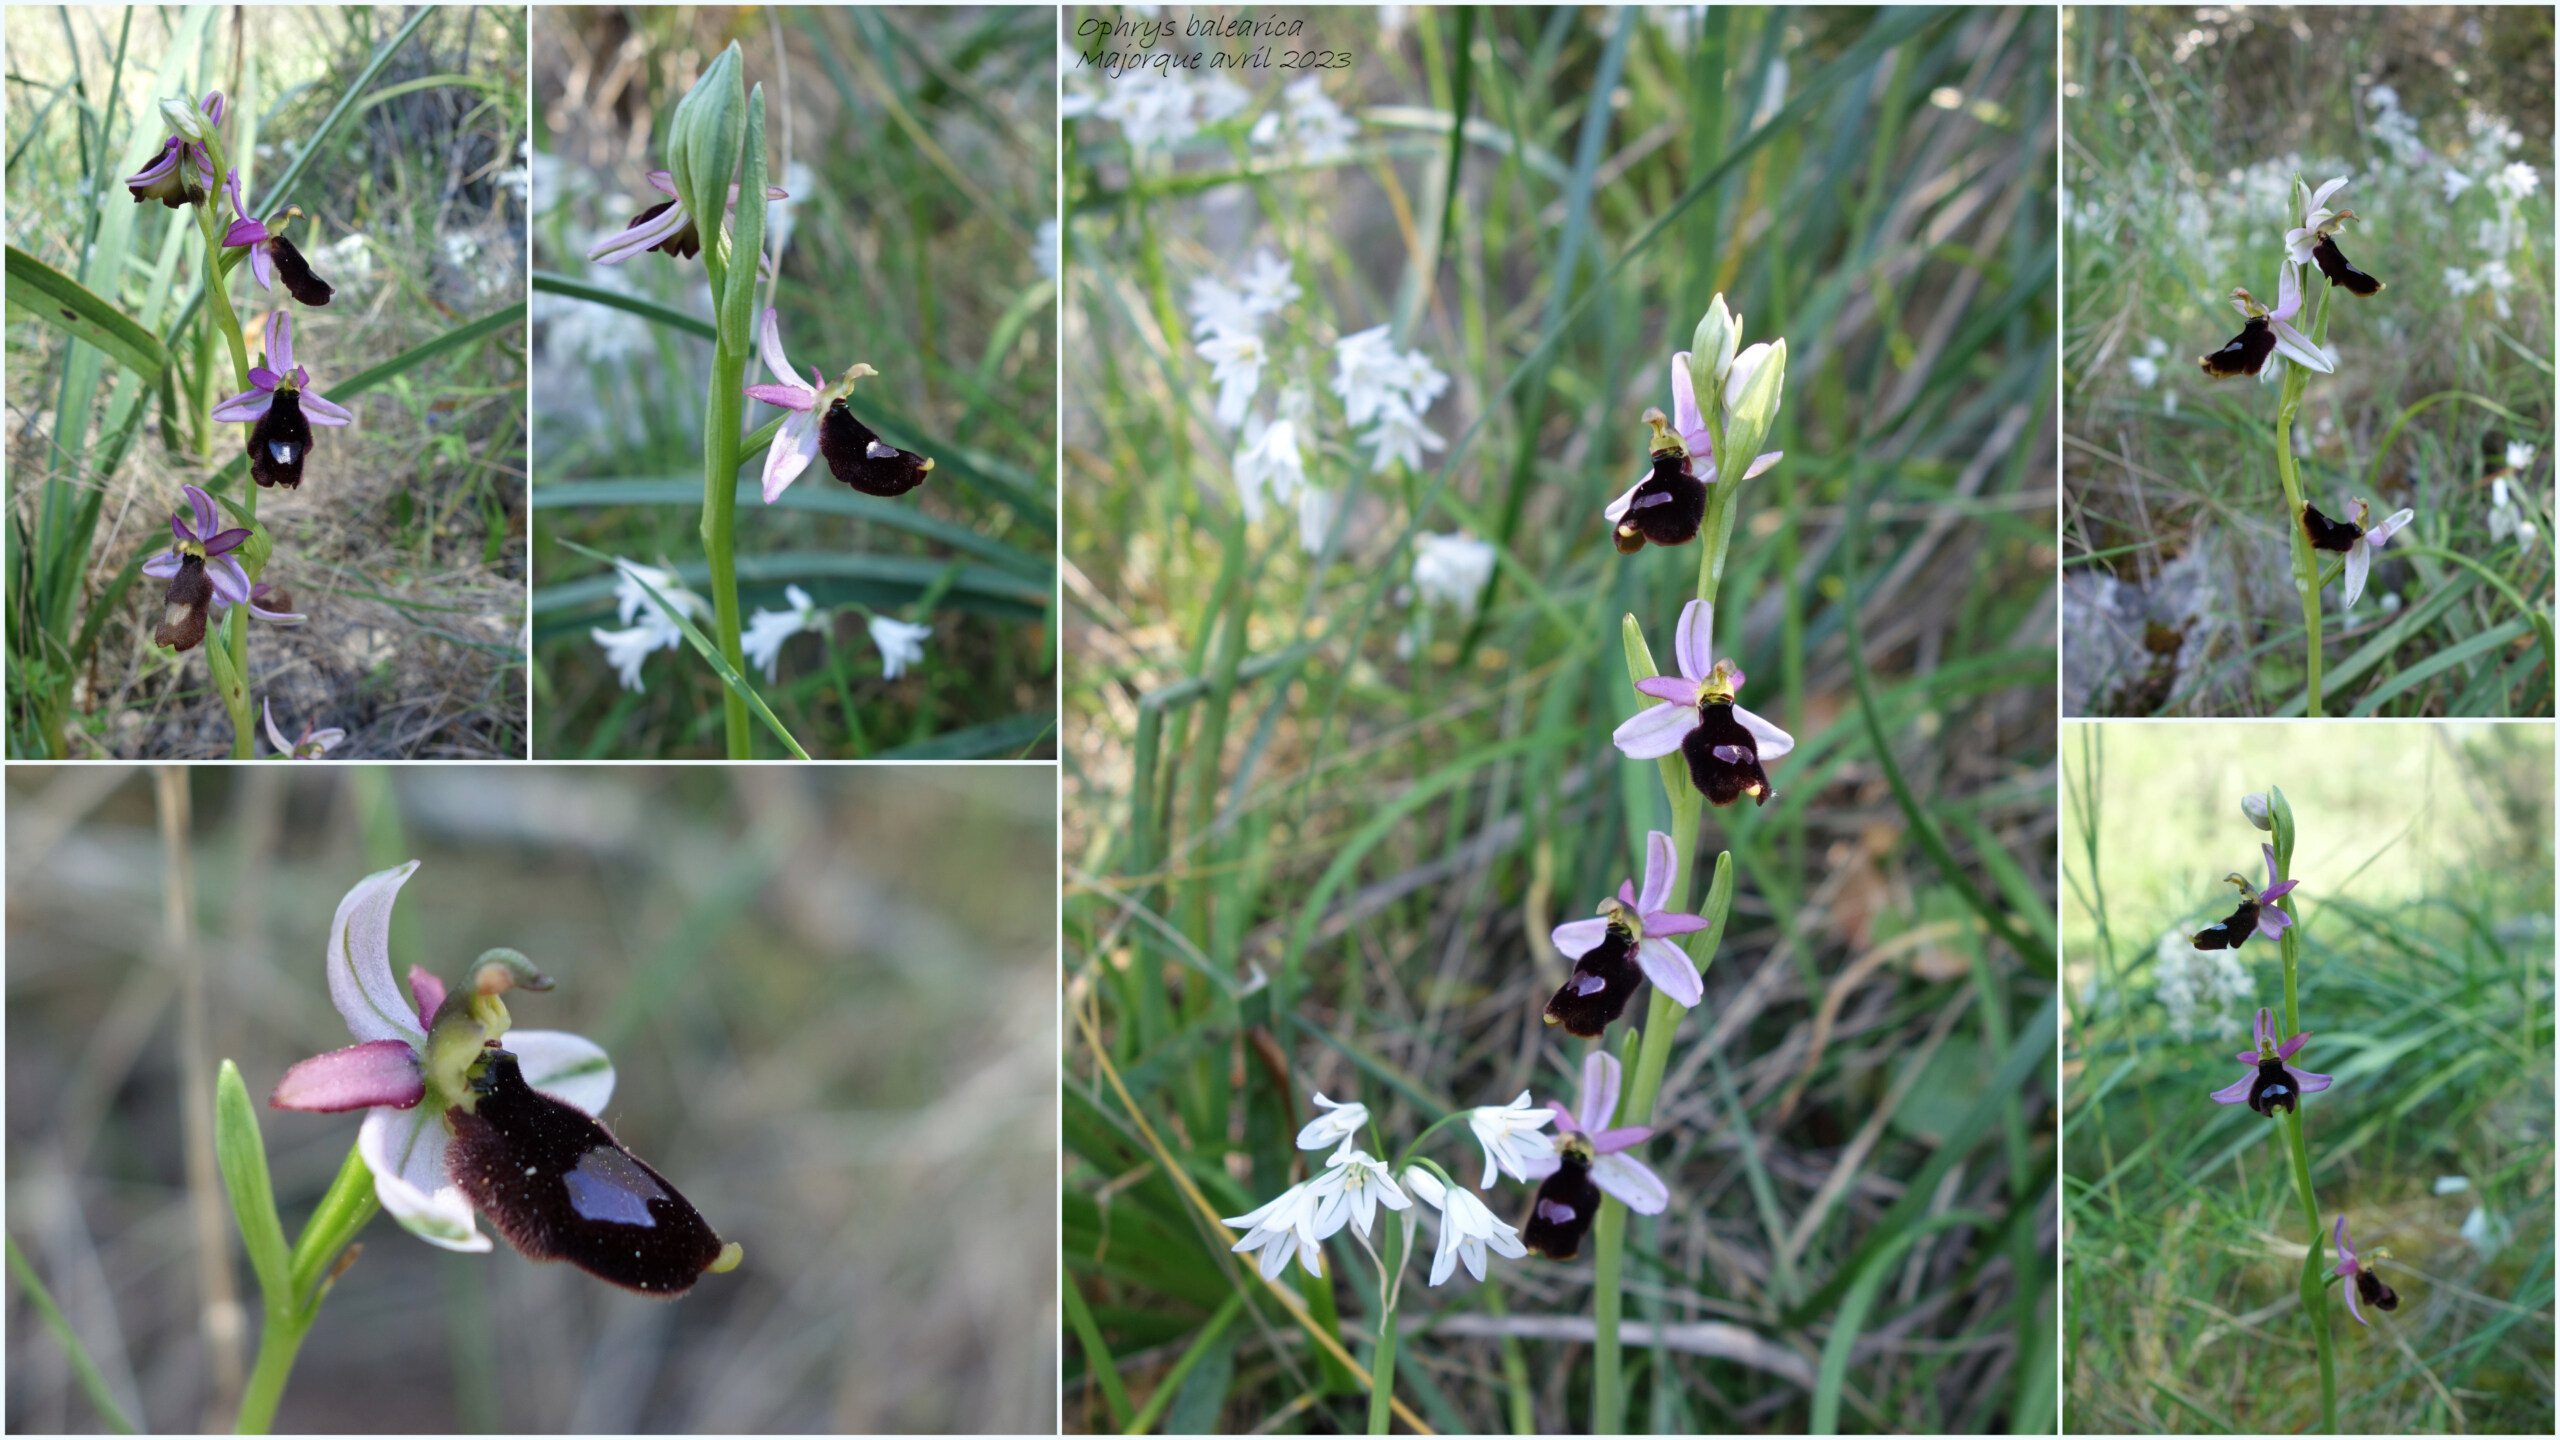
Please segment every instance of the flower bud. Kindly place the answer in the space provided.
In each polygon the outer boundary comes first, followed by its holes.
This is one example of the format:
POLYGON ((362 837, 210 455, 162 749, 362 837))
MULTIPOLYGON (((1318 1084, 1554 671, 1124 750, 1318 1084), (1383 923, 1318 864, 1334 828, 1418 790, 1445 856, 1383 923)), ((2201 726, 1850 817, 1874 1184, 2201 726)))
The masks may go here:
POLYGON ((180 98, 164 98, 159 103, 160 112, 172 131, 192 141, 202 142, 207 134, 205 117, 194 102, 180 98))
POLYGON ((2241 805, 2244 815, 2252 825, 2263 831, 2272 831, 2268 796, 2263 793, 2252 793, 2243 797, 2241 805))
POLYGON ((1691 349, 1693 366, 1701 376, 1712 376, 1716 385, 1722 384, 1733 362, 1740 331, 1740 321, 1728 311, 1723 294, 1717 293, 1695 329, 1691 349))
POLYGON ((716 252, 716 238, 724 224, 730 186, 736 183, 746 100, 741 72, 742 52, 734 41, 706 69, 676 107, 670 122, 667 155, 672 181, 700 231, 706 253, 716 252))

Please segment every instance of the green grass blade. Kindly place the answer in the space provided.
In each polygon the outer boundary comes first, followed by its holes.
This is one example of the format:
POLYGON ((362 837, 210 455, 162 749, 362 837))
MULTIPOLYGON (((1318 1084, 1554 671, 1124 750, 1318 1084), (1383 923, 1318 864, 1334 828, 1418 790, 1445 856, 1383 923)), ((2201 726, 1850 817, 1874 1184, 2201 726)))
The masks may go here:
MULTIPOLYGON (((739 696, 796 758, 807 761, 810 757, 774 714, 744 676, 729 665, 716 646, 681 612, 667 602, 647 581, 634 574, 631 578, 665 616, 674 624, 730 690, 739 696)), ((564 539, 558 542, 574 552, 614 567, 613 558, 564 539)))
POLYGON ((237 1066, 226 1058, 220 1065, 216 1090, 216 1155, 250 1263, 272 1313, 290 1304, 290 1253, 276 1207, 268 1163, 257 1116, 237 1066))
POLYGON ((5 253, 9 302, 77 340, 88 342, 148 385, 168 363, 167 352, 157 337, 103 298, 12 244, 5 253))
POLYGON ((108 1428, 119 1434, 136 1434, 135 1426, 127 1419, 109 1391, 104 1378, 11 1235, 6 1238, 7 1259, 11 1271, 72 1365, 77 1379, 108 1428))

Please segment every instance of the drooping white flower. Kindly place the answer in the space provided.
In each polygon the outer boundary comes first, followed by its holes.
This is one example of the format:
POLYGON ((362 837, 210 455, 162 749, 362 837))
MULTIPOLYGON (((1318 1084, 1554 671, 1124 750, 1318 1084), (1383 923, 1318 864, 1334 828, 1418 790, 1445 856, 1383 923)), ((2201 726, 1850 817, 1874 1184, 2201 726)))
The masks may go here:
POLYGON ((1408 1168, 1403 1177, 1406 1187, 1440 1212, 1439 1238, 1429 1284, 1435 1287, 1447 1282, 1461 1262, 1479 1282, 1485 1277, 1487 1251, 1510 1258, 1521 1258, 1528 1253, 1515 1228, 1498 1220, 1471 1191, 1444 1186, 1426 1170, 1417 1166, 1408 1168))
POLYGON ((1249 523, 1259 523, 1264 513, 1266 492, 1271 500, 1285 505, 1297 494, 1306 477, 1299 441, 1297 422, 1285 415, 1267 423, 1257 415, 1246 418, 1243 444, 1236 454, 1232 468, 1240 505, 1249 523))
POLYGON ((1347 1145, 1328 1159, 1326 1172, 1311 1184, 1318 1198, 1313 1230, 1321 1240, 1339 1232, 1347 1221, 1364 1239, 1371 1234, 1378 1205, 1397 1211, 1408 1209, 1413 1202, 1396 1185, 1387 1166, 1379 1160, 1347 1145))
POLYGON ((1324 1276, 1321 1237, 1316 1233, 1315 1221, 1324 1197, 1316 1192, 1314 1180, 1293 1185, 1269 1203, 1242 1216, 1227 1218, 1221 1223, 1248 1231, 1230 1250, 1235 1253, 1260 1252, 1258 1267, 1265 1280, 1277 1280, 1294 1255, 1309 1275, 1324 1276))
POLYGON ((1493 544, 1462 533, 1446 534, 1425 531, 1417 536, 1412 578, 1417 593, 1424 603, 1446 603, 1470 615, 1494 569, 1496 554, 1493 544))
POLYGON ((1266 248, 1257 251, 1240 273, 1238 289, 1246 309, 1256 315, 1276 314, 1301 296, 1303 289, 1294 281, 1292 267, 1286 259, 1266 248))
POLYGON ((1296 1139, 1297 1148, 1310 1151, 1323 1149, 1341 1142, 1346 1150, 1370 1117, 1367 1107, 1360 1102, 1334 1102, 1319 1091, 1313 1094, 1313 1104, 1325 1113, 1316 1116, 1303 1126, 1296 1139))
POLYGON ((1213 365, 1212 381, 1220 387, 1214 415, 1221 426, 1231 429, 1243 424, 1269 353, 1260 335, 1251 330, 1225 331, 1197 343, 1198 353, 1213 365))
POLYGON ((1446 448, 1446 440, 1425 425, 1410 406, 1399 397, 1381 407, 1376 424, 1360 441, 1373 450, 1371 473, 1384 473, 1393 462, 1401 461, 1410 469, 1419 469, 1424 451, 1439 451, 1446 448))
POLYGON ((1323 92, 1320 76, 1307 76, 1284 87, 1280 107, 1261 116, 1248 135, 1256 146, 1293 151, 1300 161, 1311 164, 1328 162, 1347 155, 1360 126, 1323 92))
POLYGON ((760 608, 753 613, 741 638, 742 648, 750 664, 763 670, 769 683, 777 683, 779 658, 784 642, 802 632, 826 633, 828 620, 805 591, 795 585, 788 585, 785 594, 789 609, 771 612, 760 608))
POLYGON ((1511 1104, 1479 1106, 1469 1113, 1468 1125, 1483 1149, 1485 1161, 1479 1188, 1491 1189, 1498 1173, 1507 1173, 1522 1183, 1542 1179, 1556 1169, 1554 1139, 1542 1131, 1555 1118, 1552 1110, 1531 1104, 1531 1093, 1525 1089, 1511 1104))
POLYGON ((875 615, 868 620, 868 633, 883 657, 884 679, 898 680, 910 666, 922 660, 924 653, 924 642, 932 636, 933 628, 928 624, 911 624, 888 617, 875 615))
POLYGON ((591 639, 605 650, 607 661, 618 671, 621 687, 637 692, 646 691, 641 669, 648 656, 660 650, 673 650, 683 643, 683 634, 676 624, 649 599, 648 590, 654 590, 671 608, 698 620, 708 620, 712 613, 709 603, 688 589, 673 571, 640 564, 615 556, 617 613, 625 629, 590 628, 591 639))

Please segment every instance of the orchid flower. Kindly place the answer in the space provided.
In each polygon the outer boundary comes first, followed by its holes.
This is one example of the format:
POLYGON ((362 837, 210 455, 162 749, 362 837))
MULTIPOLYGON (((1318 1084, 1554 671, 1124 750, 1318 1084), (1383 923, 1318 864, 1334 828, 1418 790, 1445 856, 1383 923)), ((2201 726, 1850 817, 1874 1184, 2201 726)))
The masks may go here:
POLYGON ((1506 1172, 1523 1183, 1544 1178, 1553 1172, 1556 1166, 1553 1137, 1540 1133, 1553 1117, 1545 1108, 1532 1105, 1530 1092, 1525 1090, 1507 1106, 1480 1106, 1468 1113, 1468 1125, 1484 1150, 1485 1162, 1478 1188, 1491 1189, 1497 1173, 1506 1172))
POLYGON ((292 298, 306 306, 326 306, 332 298, 334 288, 315 274, 304 257, 284 232, 289 221, 303 217, 299 207, 289 207, 267 223, 251 218, 242 195, 237 168, 228 174, 225 188, 237 218, 227 230, 222 243, 227 248, 248 247, 248 263, 258 286, 271 291, 279 274, 292 298))
POLYGON ((321 1112, 368 1111, 356 1142, 383 1208, 407 1230, 441 1249, 486 1252, 493 1244, 475 1227, 474 1208, 446 1169, 452 1134, 444 1112, 469 1092, 466 1073, 487 1042, 502 1035, 532 1088, 592 1116, 609 1103, 616 1075, 604 1051, 591 1041, 565 1032, 511 1029, 502 994, 510 988, 549 989, 551 981, 510 951, 492 951, 473 967, 465 990, 451 993, 423 968, 412 967, 406 999, 393 977, 388 946, 393 901, 420 862, 414 861, 361 879, 341 902, 333 920, 324 965, 331 998, 359 1043, 301 1061, 285 1072, 268 1103, 275 1108, 321 1112))
POLYGON ((219 516, 209 494, 197 486, 185 485, 185 508, 172 514, 170 523, 174 538, 170 551, 143 563, 140 573, 167 580, 164 617, 155 631, 155 643, 182 653, 203 642, 209 608, 217 599, 226 604, 250 601, 254 593, 250 578, 233 554, 253 533, 245 527, 218 531, 219 516))
MULTIPOLYGON (((1693 383, 1690 352, 1675 353, 1672 363, 1673 416, 1667 421, 1658 409, 1646 409, 1642 418, 1652 430, 1650 472, 1604 508, 1604 518, 1612 525, 1614 542, 1621 553, 1633 554, 1646 544, 1677 545, 1695 539, 1704 510, 1708 487, 1719 480, 1717 459, 1693 383)), ((1743 358, 1721 357, 1728 373, 1725 404, 1739 396, 1740 388, 1730 383, 1733 368, 1748 364, 1740 378, 1745 385, 1771 347, 1757 344, 1743 358)), ((1773 450, 1755 458, 1742 478, 1749 479, 1767 471, 1784 456, 1773 450)))
POLYGON ((1539 1188, 1523 1238, 1527 1246, 1554 1260, 1574 1259, 1598 1212, 1603 1192, 1615 1197, 1638 1214, 1660 1214, 1668 1206, 1668 1189, 1657 1174, 1628 1152, 1654 1135, 1651 1126, 1608 1127, 1618 1105, 1621 1079, 1620 1061, 1606 1051, 1595 1049, 1585 1057, 1580 1112, 1569 1111, 1561 1102, 1549 1101, 1559 1127, 1558 1166, 1539 1188))
POLYGON ((2244 330, 2219 350, 2199 359, 2203 372, 2218 379, 2245 373, 2259 378, 2262 383, 2272 380, 2276 371, 2265 368, 2268 358, 2277 353, 2318 373, 2334 373, 2334 366, 2324 352, 2290 324, 2303 305, 2299 266, 2288 259, 2279 264, 2279 301, 2272 311, 2259 303, 2245 288, 2234 288, 2229 299, 2245 320, 2244 330))
POLYGON ((2295 196, 2302 212, 2303 225, 2288 231, 2285 238, 2287 258, 2293 264, 2314 263, 2335 287, 2343 287, 2362 299, 2380 293, 2384 283, 2350 265, 2334 239, 2347 219, 2357 218, 2352 210, 2327 208, 2329 199, 2350 180, 2343 175, 2326 182, 2314 193, 2301 181, 2295 181, 2295 196))
POLYGON ((2374 551, 2388 544, 2394 535, 2414 520, 2414 509, 2404 507, 2378 523, 2367 525, 2369 506, 2365 500, 2357 499, 2352 504, 2354 523, 2361 532, 2347 547, 2342 578, 2344 606, 2351 610, 2366 587, 2374 551))
POLYGON ((137 204, 156 199, 172 210, 204 201, 212 181, 213 163, 203 142, 209 129, 218 127, 227 105, 220 91, 211 91, 198 104, 176 99, 163 101, 160 109, 173 130, 154 159, 141 171, 123 181, 137 204))
POLYGON ((2271 1117, 2278 1110, 2294 1111, 2301 1095, 2323 1091, 2333 1084, 2333 1076, 2304 1071, 2288 1063, 2308 1039, 2309 1031, 2278 1043, 2280 1030, 2271 1007, 2262 1007, 2257 1013, 2254 1030, 2257 1049, 2240 1052, 2236 1059, 2253 1069, 2240 1080, 2210 1095, 2216 1104, 2246 1104, 2262 1115, 2271 1117))
POLYGON ((1550 934, 1555 948, 1573 962, 1573 973, 1547 1004, 1546 1020, 1584 1038, 1595 1037, 1622 1014, 1640 982, 1648 979, 1683 1008, 1693 1008, 1703 996, 1702 979, 1694 960, 1669 938, 1703 930, 1708 924, 1701 916, 1667 910, 1677 877, 1677 854, 1669 834, 1648 832, 1643 892, 1623 880, 1616 899, 1602 902, 1596 917, 1558 925, 1550 934))
MULTIPOLYGON (((2400 1297, 2375 1273, 2370 1260, 2360 1257, 2350 1241, 2346 1217, 2342 1214, 2333 1226, 2333 1240, 2339 1259, 2337 1265, 2328 1272, 2350 1282, 2344 1286, 2348 1307, 2358 1323, 2370 1326, 2358 1302, 2370 1303, 2385 1311, 2396 1310, 2400 1297)), ((2388 1258, 2390 1253, 2386 1249, 2372 1251, 2371 1260, 2388 1258)))
POLYGON ((826 386, 822 372, 812 366, 809 383, 803 384, 782 345, 777 310, 767 307, 756 328, 759 350, 776 383, 745 386, 745 395, 793 411, 769 446, 762 482, 765 503, 773 504, 815 457, 823 453, 834 476, 864 494, 885 498, 905 494, 923 483, 934 466, 933 459, 889 445, 851 413, 847 402, 858 380, 880 373, 866 363, 854 363, 834 386, 826 386))
POLYGON ((353 422, 351 413, 331 402, 313 388, 308 371, 295 363, 290 314, 280 309, 270 315, 265 328, 265 363, 250 370, 251 390, 220 400, 209 414, 217 421, 254 423, 247 450, 251 474, 260 486, 298 488, 311 442, 310 425, 344 426, 353 422))
MULTIPOLYGON (((265 582, 259 582, 251 586, 247 603, 249 614, 254 618, 271 624, 294 625, 306 622, 309 616, 291 610, 289 597, 278 587, 265 582)), ((216 620, 230 603, 218 589, 213 597, 212 613, 216 620)))
POLYGON ((1692 600, 1684 607, 1674 641, 1679 677, 1658 676, 1638 683, 1637 690, 1660 701, 1618 726, 1612 737, 1619 751, 1633 759, 1655 759, 1681 752, 1695 786, 1713 805, 1726 806, 1747 795, 1763 806, 1772 796, 1763 766, 1791 752, 1794 742, 1785 731, 1739 706, 1735 699, 1746 678, 1732 661, 1712 658, 1713 606, 1704 600, 1692 600))
POLYGON ((2239 907, 2232 915, 2196 934, 2191 942, 2197 950, 2239 949, 2253 934, 2277 942, 2292 920, 2277 903, 2299 886, 2299 879, 2277 882, 2277 868, 2271 845, 2262 842, 2262 851, 2268 871, 2268 885, 2264 890, 2254 891, 2248 878, 2235 873, 2224 877, 2226 883, 2235 884, 2242 894, 2239 907))
POLYGON ((268 736, 277 754, 294 759, 320 759, 344 740, 346 733, 342 728, 332 727, 315 730, 306 722, 298 738, 289 744, 277 727, 272 715, 271 700, 262 700, 261 707, 268 736))
POLYGON ((1461 1262, 1476 1280, 1485 1279, 1487 1251, 1510 1258, 1523 1258, 1528 1251, 1515 1228, 1497 1219, 1474 1194, 1461 1187, 1446 1186, 1426 1169, 1418 1165, 1407 1168, 1402 1177, 1405 1186, 1440 1213, 1439 1237, 1429 1283, 1434 1288, 1449 1280, 1461 1262))
MULTIPOLYGON (((676 258, 692 258, 701 248, 700 230, 676 190, 671 171, 660 170, 647 173, 648 185, 669 198, 638 212, 624 229, 596 242, 587 252, 588 260, 614 266, 646 251, 657 250, 676 258)), ((728 194, 728 209, 734 212, 739 201, 739 186, 731 184, 728 194)), ((787 192, 777 187, 767 186, 768 202, 789 198, 787 192)))

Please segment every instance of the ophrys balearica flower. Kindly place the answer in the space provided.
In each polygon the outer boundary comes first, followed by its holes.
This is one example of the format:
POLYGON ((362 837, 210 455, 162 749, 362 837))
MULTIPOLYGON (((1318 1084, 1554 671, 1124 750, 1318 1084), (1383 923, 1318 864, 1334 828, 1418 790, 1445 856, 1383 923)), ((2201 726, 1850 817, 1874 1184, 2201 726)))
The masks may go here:
POLYGON ((137 204, 156 199, 172 210, 204 201, 213 182, 213 163, 202 141, 211 128, 218 127, 227 105, 220 91, 212 91, 197 105, 181 100, 163 101, 161 108, 173 131, 151 163, 123 181, 137 204))
POLYGON ((2254 1029, 2257 1048, 2237 1054, 2237 1061, 2252 1068, 2250 1073, 2226 1088, 2211 1093, 2211 1098, 2216 1104, 2247 1104, 2261 1115, 2272 1117, 2277 1110, 2294 1111, 2301 1095, 2323 1091, 2333 1084, 2333 1077, 2301 1070, 2289 1063, 2308 1039, 2309 1031, 2280 1042, 2280 1030, 2272 1008, 2262 1007, 2257 1013, 2254 1029))
POLYGON ((777 383, 746 386, 745 395, 794 411, 771 442, 763 475, 763 496, 768 505, 779 497, 816 456, 823 454, 834 477, 863 493, 886 499, 920 487, 934 467, 933 459, 889 445, 852 413, 847 402, 858 380, 879 373, 867 363, 855 363, 833 387, 813 365, 809 383, 800 382, 781 342, 777 310, 768 307, 760 318, 757 335, 762 358, 777 383))
POLYGON ((2373 1251, 2369 1257, 2360 1257, 2350 1241, 2346 1217, 2342 1214, 2334 1224, 2333 1237, 2339 1263, 2329 1272, 2348 1282, 2345 1286, 2348 1308, 2358 1323, 2369 1326, 2358 1301, 2388 1311, 2397 1309, 2398 1295, 2373 1270, 2371 1261, 2389 1257, 2388 1249, 2373 1251))
POLYGON ((1794 742, 1787 732, 1738 705, 1736 697, 1746 678, 1732 661, 1712 657, 1713 606, 1694 599, 1684 607, 1674 641, 1679 677, 1659 676, 1638 683, 1637 690, 1660 701, 1618 726, 1612 737, 1618 749, 1632 759, 1656 759, 1678 752, 1684 756, 1693 784, 1709 802, 1722 808, 1747 795, 1763 806, 1773 796, 1763 766, 1790 753, 1794 742))
POLYGON ((2200 368, 2210 377, 2221 378, 2243 374, 2271 379, 2274 372, 2262 370, 2270 355, 2279 354, 2318 373, 2333 373, 2335 367, 2323 352, 2290 324, 2303 304, 2298 265, 2288 260, 2279 263, 2279 301, 2272 310, 2258 303, 2245 288, 2234 288, 2230 301, 2245 319, 2244 330, 2220 349, 2199 359, 2200 368))
MULTIPOLYGON (((1672 547, 1696 539, 1710 486, 1719 480, 1717 457, 1693 384, 1690 352, 1675 353, 1672 364, 1673 416, 1667 421, 1658 409, 1647 409, 1642 418, 1652 431, 1649 474, 1603 509, 1605 518, 1612 524, 1614 544, 1621 553, 1634 554, 1647 543, 1672 547)), ((1728 382, 1722 404, 1739 393, 1734 372, 1745 385, 1770 347, 1755 346, 1743 365, 1729 354, 1723 357, 1728 382)), ((1743 478, 1755 478, 1783 458, 1783 452, 1768 452, 1755 458, 1743 478)), ((1724 337, 1729 344, 1735 333, 1728 328, 1724 337)))
POLYGON ((2239 949, 2253 933, 2272 941, 2279 939, 2292 920, 2276 903, 2298 886, 2299 879, 2277 882, 2273 846, 2261 843, 2268 871, 2268 887, 2256 891, 2246 877, 2236 874, 2227 875, 2224 880, 2237 886, 2241 894, 2240 906, 2228 917, 2192 936, 2193 947, 2200 950, 2239 949))
POLYGON ((1559 1101, 1549 1101, 1560 1131, 1555 1143, 1557 1166, 1537 1192, 1528 1226, 1522 1233, 1526 1246, 1556 1260, 1573 1259, 1598 1210, 1602 1194, 1612 1195, 1640 1215, 1661 1214, 1668 1204, 1668 1188, 1655 1172, 1629 1152, 1655 1134, 1652 1126, 1611 1127, 1621 1089, 1621 1064, 1614 1055, 1596 1049, 1585 1057, 1579 1111, 1570 1111, 1559 1101))
POLYGON ((1693 959, 1669 938, 1707 928, 1702 916, 1667 910, 1676 880, 1677 853, 1670 835, 1649 831, 1643 891, 1624 881, 1615 899, 1603 902, 1596 917, 1556 926, 1550 937, 1557 950, 1573 962, 1573 973, 1545 1006, 1545 1020, 1583 1038, 1596 1037, 1621 1014, 1643 980, 1650 979, 1666 996, 1688 1009, 1702 997, 1702 979, 1693 959))
POLYGON ((226 179, 226 191, 237 217, 222 239, 226 248, 248 247, 247 262, 259 287, 271 291, 279 277, 294 300, 311 307, 327 306, 333 296, 334 288, 316 274, 285 232, 291 220, 303 217, 299 207, 289 207, 266 223, 250 217, 242 195, 237 168, 226 179))
POLYGON ((722 1244, 701 1217, 659 1174, 619 1145, 592 1117, 610 1100, 616 1076, 602 1048, 564 1032, 513 1029, 503 997, 509 989, 548 990, 553 983, 519 954, 497 949, 484 954, 456 992, 414 966, 406 998, 392 976, 387 942, 393 902, 418 861, 358 881, 337 908, 325 963, 331 998, 360 1043, 297 1063, 281 1078, 269 1103, 276 1108, 333 1112, 366 1109, 357 1144, 383 1208, 412 1233, 441 1248, 475 1253, 493 1248, 473 1222, 483 1212, 528 1259, 565 1259, 608 1281, 655 1295, 682 1294, 701 1274, 735 1267, 741 1247, 722 1244))
POLYGON ((2314 263, 2335 287, 2344 287, 2359 298, 2372 296, 2385 287, 2379 280, 2351 266, 2333 239, 2348 219, 2357 218, 2351 209, 2329 209, 2328 201, 2350 181, 2344 175, 2324 183, 2315 193, 2297 179, 2294 192, 2302 215, 2302 225, 2286 232, 2287 257, 2293 264, 2314 263))
POLYGON ((2391 538, 2414 519, 2414 509, 2403 508, 2378 523, 2368 524, 2370 505, 2362 498, 2351 501, 2352 520, 2331 520, 2306 500, 2299 519, 2313 548, 2345 554, 2342 584, 2344 605, 2351 610, 2367 585, 2373 551, 2388 544, 2391 538))
MULTIPOLYGON (((316 730, 306 722, 296 740, 288 743, 276 725, 271 708, 271 701, 262 700, 261 707, 267 733, 276 753, 294 759, 320 759, 344 740, 346 732, 342 728, 330 727, 316 730)), ((421 995, 422 1011, 425 1003, 421 995)))
MULTIPOLYGON (((596 242, 587 253, 588 260, 614 266, 641 253, 656 250, 675 258, 690 258, 700 254, 701 233, 674 185, 672 172, 661 170, 647 173, 648 185, 669 198, 638 212, 624 229, 596 242)), ((787 192, 778 187, 767 186, 767 200, 776 201, 788 198, 787 192)), ((728 208, 734 212, 739 199, 739 187, 733 183, 728 190, 728 208)))
POLYGON ((155 631, 155 643, 183 653, 201 643, 206 633, 208 611, 218 599, 224 604, 251 602, 254 592, 250 579, 233 553, 252 536, 249 528, 218 529, 219 519, 212 497, 199 487, 184 485, 185 506, 171 515, 172 548, 142 564, 140 573, 167 581, 164 617, 155 631))
POLYGON ((261 487, 299 488, 311 443, 311 426, 344 426, 352 423, 352 414, 312 389, 309 373, 295 362, 290 315, 280 309, 269 316, 265 331, 265 363, 250 369, 250 390, 221 400, 210 413, 217 421, 253 423, 246 450, 252 476, 261 487))

